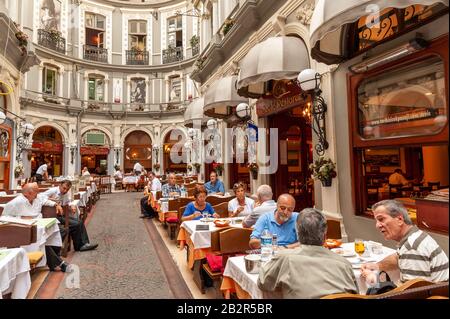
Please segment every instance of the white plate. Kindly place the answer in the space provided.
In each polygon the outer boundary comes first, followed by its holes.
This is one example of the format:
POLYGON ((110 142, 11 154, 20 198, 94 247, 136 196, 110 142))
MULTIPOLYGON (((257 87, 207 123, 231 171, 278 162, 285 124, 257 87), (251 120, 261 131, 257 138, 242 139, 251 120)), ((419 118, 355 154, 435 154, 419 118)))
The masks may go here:
POLYGON ((342 255, 344 257, 355 257, 356 255, 356 253, 352 251, 344 251, 342 255))
POLYGON ((203 222, 213 222, 214 220, 214 218, 201 218, 200 221, 203 222))

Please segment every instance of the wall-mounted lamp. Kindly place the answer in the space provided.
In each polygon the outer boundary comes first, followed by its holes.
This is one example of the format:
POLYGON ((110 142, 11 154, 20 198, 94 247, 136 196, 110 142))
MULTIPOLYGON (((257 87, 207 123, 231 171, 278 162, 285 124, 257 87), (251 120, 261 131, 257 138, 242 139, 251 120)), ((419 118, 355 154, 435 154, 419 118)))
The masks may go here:
POLYGON ((207 127, 208 129, 213 130, 217 128, 217 121, 215 119, 211 119, 207 121, 207 127))
POLYGON ((388 63, 399 59, 418 51, 422 50, 428 46, 428 42, 422 38, 416 37, 408 42, 408 43, 375 57, 367 59, 362 62, 355 65, 349 67, 350 71, 354 73, 361 73, 366 72, 374 68, 388 63))
POLYGON ((77 149, 77 145, 76 143, 72 143, 70 146, 71 162, 72 165, 74 162, 75 153, 77 149))
POLYGON ((241 103, 237 105, 236 109, 236 113, 239 118, 243 120, 247 120, 250 119, 251 115, 251 109, 248 103, 241 103))
POLYGON ((320 90, 321 75, 312 69, 304 69, 298 76, 297 80, 302 90, 311 94, 312 102, 312 106, 310 112, 312 116, 311 127, 316 134, 318 138, 318 142, 315 146, 316 153, 320 156, 324 155, 326 149, 328 149, 329 145, 326 139, 325 118, 325 114, 327 110, 327 106, 324 100, 321 96, 322 91, 320 90))

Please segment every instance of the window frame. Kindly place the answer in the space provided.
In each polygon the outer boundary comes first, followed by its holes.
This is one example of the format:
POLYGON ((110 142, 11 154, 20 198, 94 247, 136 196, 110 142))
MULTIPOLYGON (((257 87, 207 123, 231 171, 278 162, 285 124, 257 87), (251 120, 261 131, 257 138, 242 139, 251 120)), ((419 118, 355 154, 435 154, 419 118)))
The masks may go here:
POLYGON ((42 76, 42 93, 51 95, 56 96, 58 95, 58 68, 55 67, 50 65, 44 65, 41 76, 42 76), (54 81, 54 86, 52 92, 53 93, 47 93, 47 91, 43 89, 47 87, 47 80, 48 72, 49 70, 53 72, 54 72, 54 78, 53 83, 54 81))
POLYGON ((358 110, 358 89, 360 85, 364 80, 401 67, 425 60, 433 56, 438 56, 443 61, 445 73, 445 85, 446 113, 448 118, 449 110, 449 76, 448 71, 449 67, 448 50, 449 35, 447 34, 431 41, 429 48, 414 53, 396 61, 388 63, 379 67, 364 73, 357 74, 347 73, 347 80, 348 112, 351 177, 352 183, 352 201, 354 205, 356 215, 368 215, 366 210, 367 204, 367 185, 365 184, 364 173, 362 169, 363 161, 362 150, 366 148, 379 148, 400 147, 426 145, 435 145, 448 143, 449 139, 449 120, 440 132, 432 135, 427 135, 405 136, 374 139, 365 139, 361 136, 359 131, 358 110))

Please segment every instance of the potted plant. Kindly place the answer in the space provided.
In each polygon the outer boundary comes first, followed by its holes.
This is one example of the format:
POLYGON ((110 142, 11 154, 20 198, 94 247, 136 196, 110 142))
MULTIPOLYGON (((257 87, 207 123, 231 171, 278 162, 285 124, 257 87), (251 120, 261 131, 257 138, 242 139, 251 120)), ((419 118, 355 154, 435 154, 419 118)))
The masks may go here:
POLYGON ((193 166, 190 164, 188 164, 187 167, 188 170, 191 171, 192 171, 193 166))
POLYGON ((213 168, 217 173, 220 176, 222 176, 222 173, 224 169, 224 165, 221 163, 213 163, 213 168))
POLYGON ((63 34, 59 31, 55 29, 51 29, 47 32, 49 32, 49 36, 51 37, 53 41, 57 41, 62 35, 63 34))
POLYGON ((193 35, 190 40, 190 43, 191 47, 194 47, 198 45, 199 43, 199 37, 197 35, 193 35))
POLYGON ((247 166, 251 174, 253 179, 257 179, 258 172, 259 170, 259 165, 258 167, 257 163, 253 162, 254 163, 249 163, 247 166))
POLYGON ((195 168, 196 173, 199 173, 201 165, 200 163, 193 163, 193 167, 195 168))
POLYGON ((17 165, 14 170, 14 174, 15 178, 17 178, 21 177, 24 173, 24 168, 22 164, 21 163, 17 164, 17 165))
POLYGON ((223 32, 224 37, 230 30, 233 26, 234 24, 234 20, 232 19, 226 19, 224 23, 223 32))
POLYGON ((153 165, 154 170, 158 171, 160 168, 160 164, 156 163, 153 165))
POLYGON ((313 174, 313 178, 321 181, 324 187, 330 187, 332 183, 332 178, 337 176, 336 170, 335 172, 336 167, 335 163, 330 159, 322 157, 320 157, 312 163, 309 167, 313 174))
POLYGON ((28 36, 22 31, 19 31, 15 33, 16 38, 18 39, 20 48, 22 52, 22 55, 25 55, 27 51, 28 40, 28 36))

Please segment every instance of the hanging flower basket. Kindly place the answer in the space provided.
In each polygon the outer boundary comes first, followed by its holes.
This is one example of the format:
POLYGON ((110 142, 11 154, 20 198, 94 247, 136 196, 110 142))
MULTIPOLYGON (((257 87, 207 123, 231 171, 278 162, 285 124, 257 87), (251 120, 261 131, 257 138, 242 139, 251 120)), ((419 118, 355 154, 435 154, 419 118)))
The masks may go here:
POLYGON ((213 163, 213 167, 215 171, 216 171, 219 176, 222 176, 222 174, 224 167, 222 163, 213 163))
POLYGON ((331 160, 323 157, 319 157, 312 165, 311 163, 309 167, 312 172, 314 179, 321 181, 323 187, 330 187, 332 184, 332 178, 335 178, 337 175, 336 170, 335 172, 336 167, 335 163, 331 160))
POLYGON ((332 183, 332 179, 331 177, 324 180, 321 180, 322 186, 327 187, 331 187, 332 183))
POLYGON ((157 163, 153 165, 153 167, 157 172, 159 170, 160 166, 160 164, 157 164, 157 163))
POLYGON ((258 166, 256 163, 249 163, 247 166, 251 174, 252 178, 256 180, 258 176, 259 167, 258 166))

